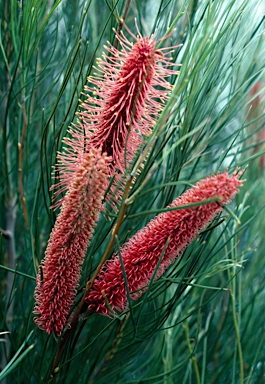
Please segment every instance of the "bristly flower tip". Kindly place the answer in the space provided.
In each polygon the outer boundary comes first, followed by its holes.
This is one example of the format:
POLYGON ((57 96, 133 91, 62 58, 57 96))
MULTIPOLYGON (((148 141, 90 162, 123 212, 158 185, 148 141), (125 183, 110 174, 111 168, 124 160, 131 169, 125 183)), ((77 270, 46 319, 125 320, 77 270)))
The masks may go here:
MULTIPOLYGON (((162 255, 162 260, 155 275, 155 279, 159 278, 170 265, 183 253, 186 248, 211 221, 222 211, 222 207, 230 202, 236 194, 243 181, 238 179, 242 173, 236 170, 230 177, 227 172, 221 173, 202 180, 178 198, 174 200, 168 208, 202 202, 211 198, 222 197, 221 201, 212 201, 206 204, 169 211, 160 214, 150 221, 146 227, 136 233, 120 250, 131 298, 135 300, 146 290, 162 255)), ((113 258, 106 262, 88 294, 86 300, 89 309, 111 317, 115 311, 124 311, 127 307, 127 294, 119 255, 115 254, 113 258)))
MULTIPOLYGON (((105 46, 108 56, 103 52, 102 59, 98 60, 96 73, 88 77, 88 86, 85 87, 87 98, 81 105, 82 109, 78 114, 78 121, 69 131, 70 137, 65 144, 63 154, 58 154, 57 171, 61 180, 54 186, 56 198, 67 189, 74 172, 85 152, 89 151, 91 147, 100 148, 112 158, 110 169, 110 176, 116 175, 113 186, 112 191, 119 185, 122 176, 134 157, 137 150, 145 137, 149 135, 160 112, 163 108, 163 104, 167 99, 172 86, 165 78, 179 73, 171 67, 177 66, 166 57, 173 47, 160 49, 156 48, 156 42, 153 37, 142 37, 138 29, 139 38, 135 36, 125 27, 136 42, 132 45, 123 33, 115 34, 121 47, 121 52, 111 45, 105 46)), ((60 205, 60 201, 54 204, 55 208, 60 205)))

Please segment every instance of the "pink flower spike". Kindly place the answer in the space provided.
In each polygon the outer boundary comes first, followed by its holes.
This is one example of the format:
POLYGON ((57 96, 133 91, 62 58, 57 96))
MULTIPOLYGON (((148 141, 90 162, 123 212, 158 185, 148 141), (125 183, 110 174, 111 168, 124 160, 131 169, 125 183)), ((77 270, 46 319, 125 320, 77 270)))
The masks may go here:
MULTIPOLYGON (((121 254, 131 297, 134 301, 146 290, 155 270, 161 255, 165 252, 155 277, 159 278, 164 272, 198 235, 222 210, 223 205, 228 204, 238 191, 238 187, 243 183, 239 178, 242 172, 232 174, 229 178, 228 172, 224 172, 204 179, 199 182, 174 201, 168 207, 175 207, 207 200, 218 196, 220 201, 214 201, 206 204, 178 210, 168 211, 160 214, 150 221, 146 227, 139 231, 125 244, 121 248, 121 254)), ((119 255, 115 254, 113 259, 106 262, 88 294, 86 300, 88 308, 104 315, 111 316, 117 311, 124 311, 127 307, 127 295, 119 255)))
POLYGON ((100 212, 104 192, 108 184, 108 162, 111 160, 105 156, 100 149, 91 149, 91 151, 83 156, 82 162, 77 167, 62 205, 61 210, 51 234, 39 274, 37 276, 37 284, 34 295, 36 300, 34 312, 40 316, 34 318, 35 323, 49 334, 54 330, 55 336, 60 336, 66 324, 68 315, 75 298, 81 271, 81 267, 100 212))
MULTIPOLYGON (((118 50, 109 43, 105 50, 109 53, 109 57, 103 52, 102 59, 98 59, 96 72, 88 78, 89 85, 85 87, 87 98, 81 105, 83 110, 78 113, 79 119, 69 132, 71 136, 65 140, 65 147, 64 152, 58 155, 58 161, 57 170, 60 176, 60 181, 52 189, 56 189, 55 198, 62 192, 67 189, 74 171, 84 153, 93 147, 97 148, 101 147, 112 159, 110 170, 110 176, 116 175, 113 187, 113 191, 119 186, 122 175, 134 157, 137 150, 145 137, 149 135, 160 112, 163 108, 163 104, 167 99, 173 86, 165 79, 173 74, 179 74, 176 70, 170 68, 177 65, 172 63, 167 56, 171 51, 172 47, 160 49, 156 48, 156 42, 153 37, 136 37, 131 34, 136 41, 133 45, 122 33, 120 35, 115 33, 123 50, 118 50)), ((57 202, 54 206, 59 206, 61 202, 57 202)), ((119 194, 116 190, 117 198, 119 194)))

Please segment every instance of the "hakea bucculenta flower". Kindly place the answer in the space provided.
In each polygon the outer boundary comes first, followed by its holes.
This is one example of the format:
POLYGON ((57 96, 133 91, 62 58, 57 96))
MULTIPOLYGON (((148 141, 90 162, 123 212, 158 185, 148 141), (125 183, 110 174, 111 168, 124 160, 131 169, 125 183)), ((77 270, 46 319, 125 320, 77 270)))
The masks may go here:
POLYGON ((53 331, 58 337, 62 332, 66 324, 68 315, 72 305, 73 305, 80 276, 81 268, 90 239, 97 221, 102 204, 103 195, 108 183, 108 164, 110 160, 100 149, 91 149, 91 151, 83 156, 82 160, 76 169, 67 193, 61 207, 61 211, 57 218, 55 225, 51 233, 43 261, 37 279, 37 284, 34 295, 36 300, 34 313, 40 315, 33 320, 37 325, 49 334, 53 331))
MULTIPOLYGON (((121 52, 109 43, 105 48, 108 54, 103 53, 102 59, 98 59, 95 75, 88 77, 88 84, 85 88, 87 98, 81 105, 82 111, 78 113, 78 120, 69 131, 70 137, 66 139, 64 151, 58 155, 58 164, 56 168, 61 181, 55 185, 55 199, 62 192, 67 189, 74 172, 85 152, 89 151, 91 147, 99 148, 113 159, 109 168, 111 178, 115 175, 112 190, 116 190, 119 184, 125 169, 130 163, 144 138, 149 135, 161 110, 172 88, 166 78, 173 74, 178 74, 168 56, 174 47, 158 49, 154 36, 149 37, 142 37, 139 31, 137 38, 125 27, 135 41, 133 45, 123 34, 115 34, 122 48, 121 52)), ((54 206, 60 206, 60 199, 54 206)), ((116 197, 120 195, 116 192, 116 197)))
MULTIPOLYGON (((135 301, 146 289, 157 267, 156 279, 161 276, 164 272, 197 236, 222 210, 223 205, 228 204, 238 191, 238 187, 243 183, 239 179, 240 173, 235 173, 230 176, 225 172, 202 180, 178 198, 173 201, 169 207, 175 207, 203 201, 217 197, 219 201, 213 201, 203 205, 164 212, 155 217, 146 227, 138 232, 126 243, 122 246, 120 250, 131 298, 135 301), (161 262, 157 268, 159 260, 161 262)), ((117 254, 106 262, 88 294, 86 300, 88 308, 104 315, 111 316, 117 311, 124 311, 127 307, 127 294, 119 255, 117 254)))

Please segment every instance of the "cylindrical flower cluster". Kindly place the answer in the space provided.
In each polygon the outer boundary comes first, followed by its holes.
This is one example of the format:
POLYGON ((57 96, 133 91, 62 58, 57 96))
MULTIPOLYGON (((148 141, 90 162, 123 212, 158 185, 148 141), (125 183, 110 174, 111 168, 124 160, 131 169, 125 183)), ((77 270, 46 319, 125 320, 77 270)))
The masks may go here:
MULTIPOLYGON (((58 163, 56 167, 61 181, 54 186, 56 199, 63 191, 67 190, 73 173, 77 165, 87 151, 93 148, 100 148, 112 158, 109 169, 110 177, 114 176, 113 185, 111 190, 115 193, 114 200, 118 201, 120 194, 118 188, 122 186, 121 179, 125 170, 129 165, 145 136, 149 135, 160 112, 163 108, 163 104, 167 98, 173 86, 165 79, 173 74, 179 74, 176 70, 170 69, 173 65, 167 55, 173 51, 171 47, 157 50, 154 38, 141 37, 135 37, 135 44, 130 43, 123 34, 116 35, 122 48, 122 52, 110 45, 105 48, 109 55, 103 54, 103 58, 98 60, 98 67, 93 75, 88 78, 89 85, 85 87, 87 98, 81 105, 82 111, 78 113, 79 120, 69 131, 70 137, 65 139, 65 148, 58 156, 58 163)), ((57 208, 60 204, 60 200, 53 205, 57 208)))
MULTIPOLYGON (((197 206, 164 212, 155 217, 147 226, 138 232, 121 248, 121 254, 131 298, 135 300, 145 291, 163 253, 163 258, 155 276, 157 280, 164 272, 197 236, 222 210, 223 205, 228 204, 238 191, 238 187, 243 183, 239 179, 240 173, 229 176, 227 172, 203 179, 173 202, 168 208, 201 202, 215 197, 219 200, 197 206)), ((104 315, 111 316, 117 311, 125 311, 127 304, 127 297, 122 268, 118 253, 111 260, 107 261, 88 294, 86 300, 89 308, 104 315)))
POLYGON ((62 332, 66 324, 68 315, 75 298, 81 271, 81 267, 101 209, 103 196, 108 184, 108 168, 110 159, 99 149, 91 149, 91 151, 83 156, 82 162, 77 166, 70 185, 50 237, 40 271, 37 277, 37 285, 35 291, 35 297, 36 301, 34 311, 39 316, 34 319, 35 323, 49 334, 53 331, 58 337, 62 332))
POLYGON ((61 207, 45 253, 45 257, 38 275, 35 293, 36 302, 34 313, 39 315, 34 321, 49 334, 53 331, 58 336, 62 333, 75 297, 81 270, 81 266, 101 208, 104 193, 107 189, 109 177, 113 178, 111 191, 115 192, 114 197, 107 197, 114 207, 121 194, 121 181, 127 167, 145 136, 149 135, 157 117, 172 87, 166 80, 167 76, 179 73, 171 69, 172 65, 167 55, 171 52, 171 48, 157 49, 154 38, 136 37, 129 32, 135 38, 135 44, 130 43, 123 34, 116 36, 123 50, 119 51, 111 45, 106 48, 110 56, 103 55, 103 59, 99 59, 97 72, 88 79, 90 85, 86 87, 87 98, 82 107, 77 123, 69 131, 69 137, 65 138, 63 152, 59 153, 55 174, 60 176, 53 188, 56 201, 52 208, 61 207), (62 192, 66 194, 58 199, 62 192))

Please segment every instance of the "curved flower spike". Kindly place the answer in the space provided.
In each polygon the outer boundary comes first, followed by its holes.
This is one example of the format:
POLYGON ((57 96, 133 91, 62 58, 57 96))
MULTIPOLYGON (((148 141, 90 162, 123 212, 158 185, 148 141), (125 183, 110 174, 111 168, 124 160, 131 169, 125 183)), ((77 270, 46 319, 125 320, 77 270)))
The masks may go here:
POLYGON ((75 298, 81 272, 81 268, 86 251, 101 209, 104 192, 108 184, 108 164, 110 159, 104 155, 100 149, 91 149, 91 151, 83 156, 82 162, 77 167, 62 205, 61 210, 51 234, 40 271, 37 277, 37 284, 34 295, 36 300, 34 313, 40 316, 34 318, 35 323, 49 334, 54 330, 55 336, 60 336, 66 324, 68 315, 75 298))
MULTIPOLYGON (((59 173, 60 181, 54 186, 56 199, 64 191, 68 189, 73 173, 84 155, 88 151, 93 147, 102 149, 112 160, 109 170, 111 177, 115 175, 113 191, 119 186, 120 180, 125 170, 132 160, 144 137, 149 135, 160 112, 163 108, 163 104, 167 99, 173 86, 165 79, 173 74, 178 74, 177 70, 169 68, 177 64, 172 64, 167 55, 171 53, 173 47, 158 49, 154 37, 137 37, 130 33, 136 41, 133 45, 122 33, 116 35, 123 50, 118 50, 109 43, 104 49, 110 54, 103 53, 102 58, 97 61, 98 66, 94 75, 88 78, 89 85, 85 87, 87 98, 81 105, 82 111, 78 113, 79 118, 77 123, 69 131, 70 137, 66 139, 64 151, 58 155, 58 164, 56 168, 59 173)), ((60 204, 60 200, 53 205, 57 208, 60 204)), ((120 194, 116 192, 116 199, 120 194)))
MULTIPOLYGON (((138 232, 121 248, 121 253, 131 298, 135 300, 146 290, 161 256, 165 252, 155 277, 159 278, 164 272, 198 235, 222 210, 222 206, 229 203, 238 192, 238 188, 243 183, 238 179, 242 173, 230 175, 226 172, 202 180, 178 198, 174 200, 168 208, 204 201, 215 197, 219 200, 202 205, 164 212, 155 217, 147 226, 138 232)), ((127 295, 119 255, 115 254, 113 259, 106 262, 88 294, 86 300, 88 308, 104 315, 111 316, 117 311, 124 311, 127 307, 127 295)))

